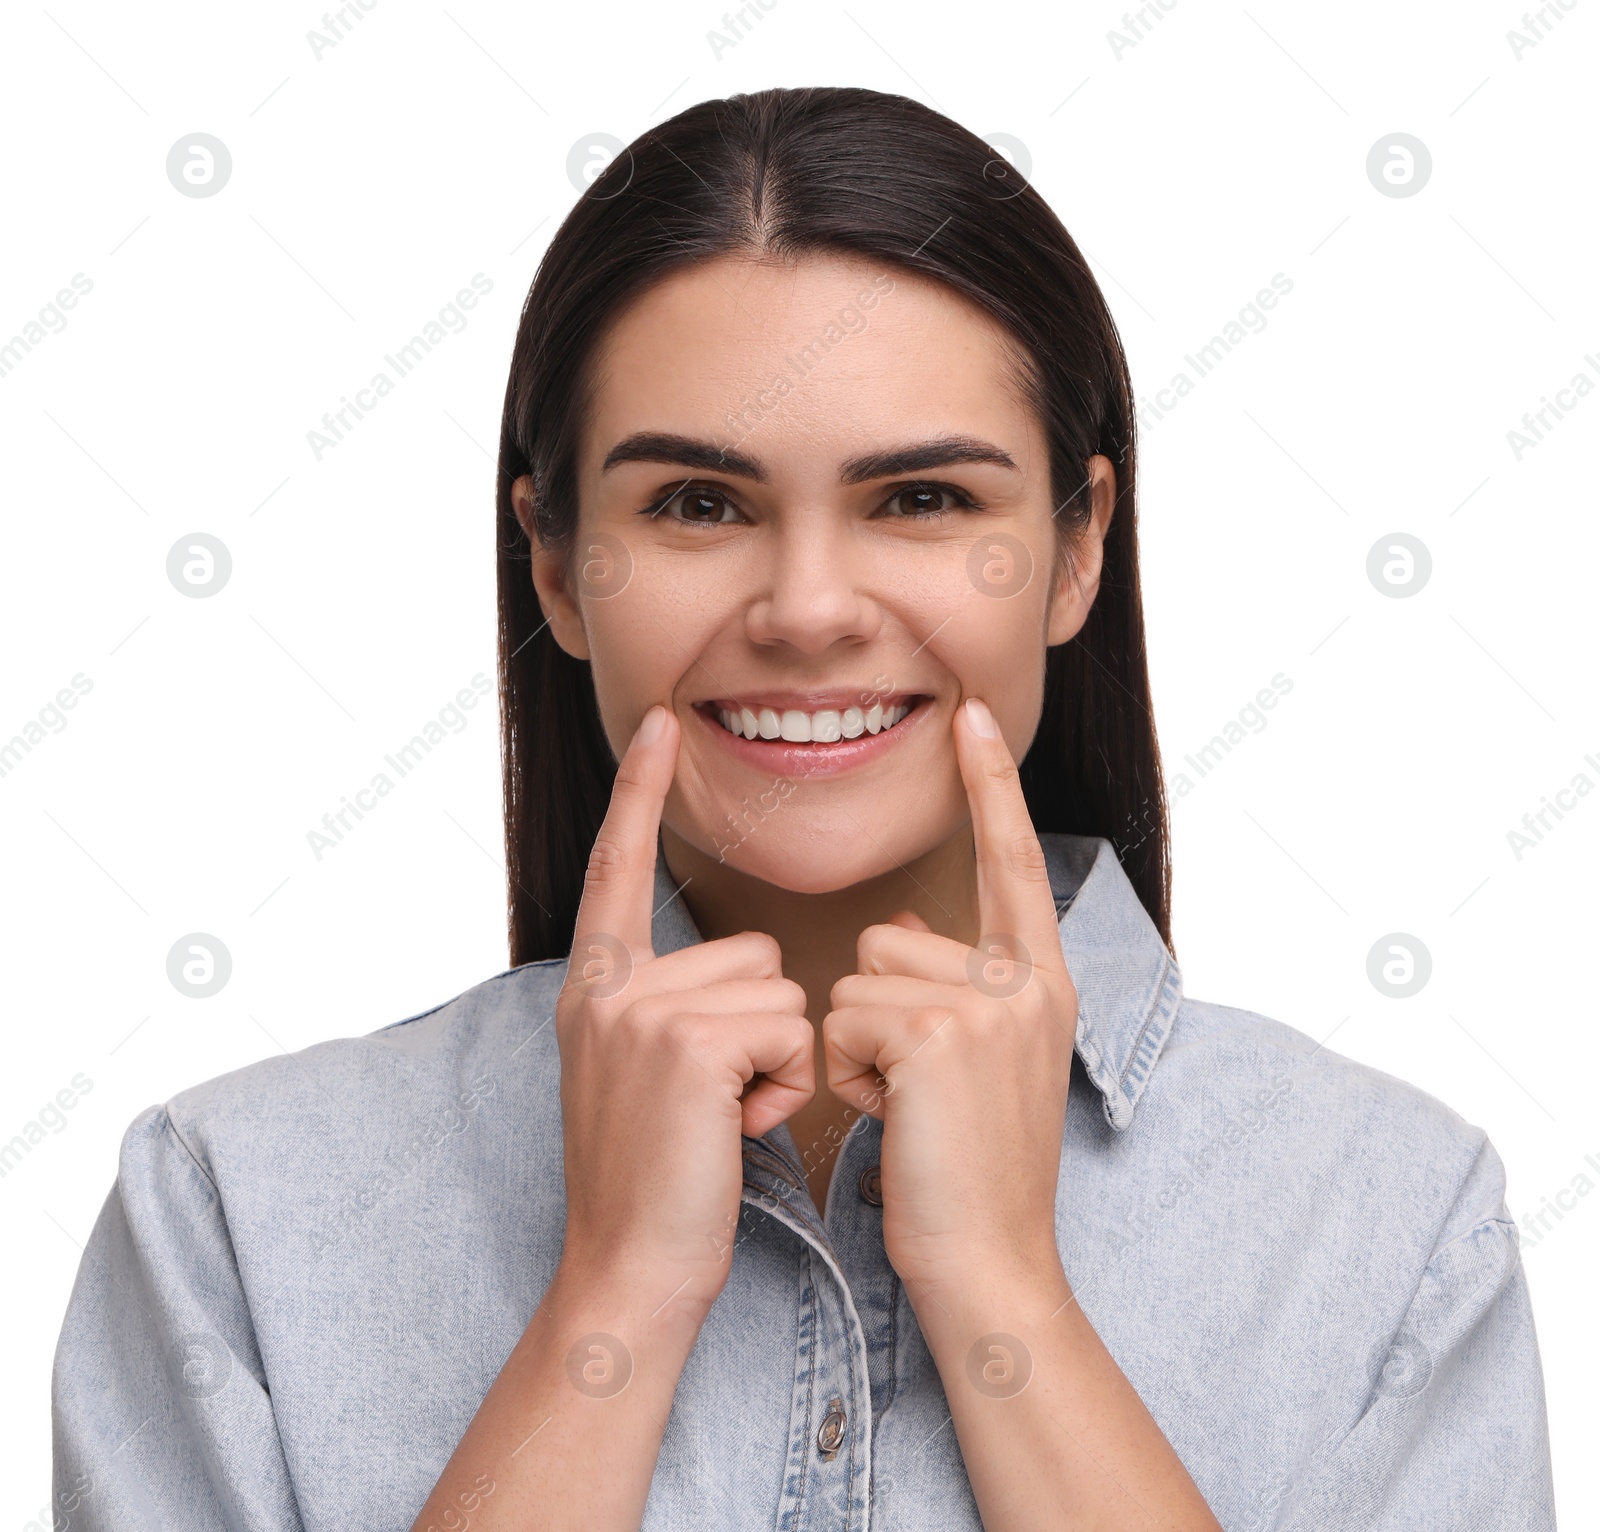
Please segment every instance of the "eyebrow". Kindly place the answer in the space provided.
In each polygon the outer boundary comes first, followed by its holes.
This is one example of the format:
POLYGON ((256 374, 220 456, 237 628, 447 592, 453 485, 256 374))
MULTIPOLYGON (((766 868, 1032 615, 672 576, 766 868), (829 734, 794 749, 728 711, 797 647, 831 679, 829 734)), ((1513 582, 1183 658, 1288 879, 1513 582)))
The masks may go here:
MULTIPOLYGON (((986 463, 1017 472, 1014 460, 1001 448, 979 438, 948 436, 855 457, 841 465, 840 482, 849 485, 960 464, 986 463)), ((627 462, 653 462, 717 473, 726 473, 760 483, 767 483, 767 473, 758 461, 731 448, 720 448, 713 442, 670 433, 638 432, 625 438, 610 449, 602 465, 602 472, 627 462)))

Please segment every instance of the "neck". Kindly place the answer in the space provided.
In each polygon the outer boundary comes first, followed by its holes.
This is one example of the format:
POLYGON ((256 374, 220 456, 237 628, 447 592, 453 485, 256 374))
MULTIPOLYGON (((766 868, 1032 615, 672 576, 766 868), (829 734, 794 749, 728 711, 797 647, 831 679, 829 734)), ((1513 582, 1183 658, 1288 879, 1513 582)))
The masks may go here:
POLYGON ((787 890, 737 870, 693 847, 663 825, 661 835, 667 868, 704 940, 713 940, 753 929, 772 935, 781 945, 784 975, 801 984, 808 996, 808 1018, 818 1024, 831 1008, 828 995, 837 979, 857 971, 857 939, 865 927, 887 921, 896 912, 909 909, 921 917, 933 932, 972 946, 979 939, 976 870, 971 825, 965 823, 954 835, 913 861, 859 883, 825 893, 803 893, 787 890))

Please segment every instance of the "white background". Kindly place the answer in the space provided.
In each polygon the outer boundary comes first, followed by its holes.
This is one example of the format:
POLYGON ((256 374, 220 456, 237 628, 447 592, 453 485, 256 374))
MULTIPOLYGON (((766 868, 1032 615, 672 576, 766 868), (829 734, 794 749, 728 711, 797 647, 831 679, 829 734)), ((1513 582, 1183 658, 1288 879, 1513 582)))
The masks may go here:
POLYGON ((313 6, 53 4, 7 14, 0 346, 81 272, 93 290, 1 379, 0 742, 19 731, 80 673, 93 688, 0 782, 8 1064, 0 1076, 0 1142, 19 1132, 79 1073, 93 1086, 0 1181, 7 1289, 0 1528, 24 1528, 48 1501, 48 1368, 82 1245, 112 1181, 121 1131, 143 1107, 264 1055, 382 1026, 440 1002, 506 967, 495 712, 485 704, 320 862, 306 836, 477 673, 495 677, 492 457, 516 316, 544 245, 576 197, 568 152, 604 133, 625 141, 694 100, 773 85, 861 84, 918 97, 979 132, 1022 142, 1036 183, 1086 252, 1119 323, 1145 399, 1280 272, 1293 292, 1141 441, 1142 543, 1158 725, 1174 773, 1279 673, 1293 684, 1278 708, 1175 806, 1176 944, 1190 994, 1268 1013, 1441 1097, 1497 1144, 1518 1221, 1568 1201, 1524 1252, 1543 1350, 1560 1510, 1570 1526, 1600 1508, 1592 1296, 1600 1197, 1571 1191, 1597 1155, 1593 876, 1600 794, 1586 797, 1518 858, 1507 834, 1580 772, 1600 785, 1593 644, 1598 397, 1587 395, 1519 460, 1506 434, 1581 371, 1600 380, 1600 311, 1593 296, 1596 6, 1579 2, 1518 57, 1516 3, 1221 7, 1176 1, 1132 43, 1115 4, 936 13, 925 3, 775 4, 719 52, 720 2, 537 8, 379 1, 317 58, 313 6), (306 434, 479 272, 490 296, 320 462, 306 434), (180 996, 165 974, 168 949, 188 932, 213 933, 232 953, 232 980, 209 1000, 180 996), (169 148, 200 131, 227 144, 232 177, 214 197, 180 196, 165 174, 169 148), (215 597, 187 598, 166 577, 168 549, 198 531, 227 545, 233 575, 215 597), (1367 979, 1368 950, 1394 931, 1422 941, 1434 966, 1420 994, 1396 1001, 1367 979), (1416 196, 1381 195, 1366 174, 1369 149, 1400 131, 1428 146, 1432 177, 1416 196), (1384 595, 1366 575, 1369 548, 1398 531, 1427 546, 1433 574, 1413 596, 1384 595))

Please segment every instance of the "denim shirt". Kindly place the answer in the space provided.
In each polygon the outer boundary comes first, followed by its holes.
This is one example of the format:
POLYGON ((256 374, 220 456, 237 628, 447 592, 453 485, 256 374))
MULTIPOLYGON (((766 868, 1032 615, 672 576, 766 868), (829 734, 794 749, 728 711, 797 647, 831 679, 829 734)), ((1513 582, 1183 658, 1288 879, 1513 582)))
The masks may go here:
MULTIPOLYGON (((1056 1202, 1057 1246, 1078 1302, 1227 1530, 1554 1527, 1542 1369, 1501 1162, 1484 1133, 1429 1096, 1263 1016, 1183 997, 1179 972, 1105 839, 1042 835, 1068 963, 1081 1003, 1056 1202)), ((122 1143, 118 1177, 88 1242, 59 1340, 53 1382, 56 1526, 95 1532, 407 1530, 552 1279, 564 1244, 565 1193, 554 1004, 567 965, 560 959, 512 968, 436 1008, 373 1033, 265 1060, 180 1093, 136 1117, 122 1143)), ((787 1126, 744 1142, 745 1185, 729 1275, 681 1374, 641 1524, 649 1532, 977 1532, 981 1525, 939 1375, 883 1244, 876 1168, 883 1125, 862 1114, 844 1136, 820 1218, 787 1126)), ((664 953, 701 940, 659 857, 654 949, 664 953)))

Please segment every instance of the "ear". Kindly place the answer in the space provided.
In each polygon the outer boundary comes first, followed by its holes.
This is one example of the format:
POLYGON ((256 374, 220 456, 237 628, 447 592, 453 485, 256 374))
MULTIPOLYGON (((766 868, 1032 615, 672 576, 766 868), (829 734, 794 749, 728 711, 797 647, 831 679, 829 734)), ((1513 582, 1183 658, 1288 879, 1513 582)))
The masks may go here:
POLYGON ((525 475, 514 481, 512 488, 513 509, 530 542, 533 584, 544 616, 556 641, 565 652, 575 659, 589 660, 590 652, 579 606, 568 591, 566 577, 568 559, 561 551, 548 548, 540 540, 534 515, 534 483, 531 475, 525 475))
POLYGON ((1091 507, 1090 519, 1072 545, 1070 558, 1064 560, 1052 594, 1046 645, 1054 646, 1072 639, 1082 627, 1097 596, 1103 564, 1104 541, 1110 526, 1117 492, 1115 468, 1109 457, 1097 453, 1087 461, 1091 507))

